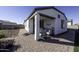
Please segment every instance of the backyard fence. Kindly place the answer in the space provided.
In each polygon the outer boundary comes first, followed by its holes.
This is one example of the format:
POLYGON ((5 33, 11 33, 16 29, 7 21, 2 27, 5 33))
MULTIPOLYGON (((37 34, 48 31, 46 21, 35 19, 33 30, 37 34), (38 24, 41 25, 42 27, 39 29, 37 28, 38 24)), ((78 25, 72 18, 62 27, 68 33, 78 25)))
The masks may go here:
POLYGON ((75 46, 79 46, 79 30, 76 30, 75 33, 75 46))
POLYGON ((19 29, 14 29, 16 30, 0 30, 1 33, 5 35, 5 37, 14 37, 18 35, 19 31, 19 29))

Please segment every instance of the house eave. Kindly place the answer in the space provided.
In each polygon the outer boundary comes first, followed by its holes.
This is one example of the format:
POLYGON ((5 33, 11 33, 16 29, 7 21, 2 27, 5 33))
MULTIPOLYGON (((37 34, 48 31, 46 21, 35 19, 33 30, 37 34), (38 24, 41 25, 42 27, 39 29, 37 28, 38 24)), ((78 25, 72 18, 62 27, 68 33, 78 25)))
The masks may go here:
POLYGON ((25 23, 36 11, 41 10, 49 9, 53 9, 62 14, 63 14, 67 21, 67 18, 64 13, 59 10, 53 6, 49 7, 42 7, 34 8, 33 12, 30 14, 30 16, 23 22, 25 23))

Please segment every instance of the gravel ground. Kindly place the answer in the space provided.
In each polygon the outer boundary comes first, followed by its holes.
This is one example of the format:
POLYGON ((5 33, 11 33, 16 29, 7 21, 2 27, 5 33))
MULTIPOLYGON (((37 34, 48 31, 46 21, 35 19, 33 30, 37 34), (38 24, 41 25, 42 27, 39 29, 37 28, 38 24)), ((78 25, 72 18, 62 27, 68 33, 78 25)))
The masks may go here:
POLYGON ((70 52, 74 51, 74 36, 75 38, 74 33, 76 33, 72 30, 71 30, 68 32, 62 35, 60 35, 56 37, 51 37, 51 40, 45 41, 47 42, 41 41, 35 41, 34 39, 34 35, 33 34, 29 35, 30 34, 23 34, 27 32, 23 29, 21 29, 18 35, 15 39, 16 43, 14 44, 19 44, 20 45, 20 49, 19 47, 16 52, 70 52))

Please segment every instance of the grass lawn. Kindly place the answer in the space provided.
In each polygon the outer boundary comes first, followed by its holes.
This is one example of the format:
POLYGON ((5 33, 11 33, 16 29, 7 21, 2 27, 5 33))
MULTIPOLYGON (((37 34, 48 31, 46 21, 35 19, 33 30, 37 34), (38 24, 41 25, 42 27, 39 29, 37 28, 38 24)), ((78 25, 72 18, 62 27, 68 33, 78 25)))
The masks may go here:
POLYGON ((79 52, 79 47, 75 46, 74 51, 75 52, 79 52))

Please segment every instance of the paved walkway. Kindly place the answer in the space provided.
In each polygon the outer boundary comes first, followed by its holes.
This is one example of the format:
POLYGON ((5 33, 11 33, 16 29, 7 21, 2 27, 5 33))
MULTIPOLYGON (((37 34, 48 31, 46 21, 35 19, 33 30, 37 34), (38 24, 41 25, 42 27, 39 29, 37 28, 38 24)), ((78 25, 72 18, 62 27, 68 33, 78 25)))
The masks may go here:
POLYGON ((17 52, 72 52, 74 49, 74 43, 73 45, 74 41, 74 31, 72 30, 62 35, 55 37, 51 37, 51 40, 45 41, 35 41, 34 39, 34 35, 33 34, 29 35, 30 34, 23 34, 27 32, 23 29, 21 29, 18 35, 15 39, 16 43, 14 44, 19 44, 20 46, 21 47, 17 49, 17 52))

